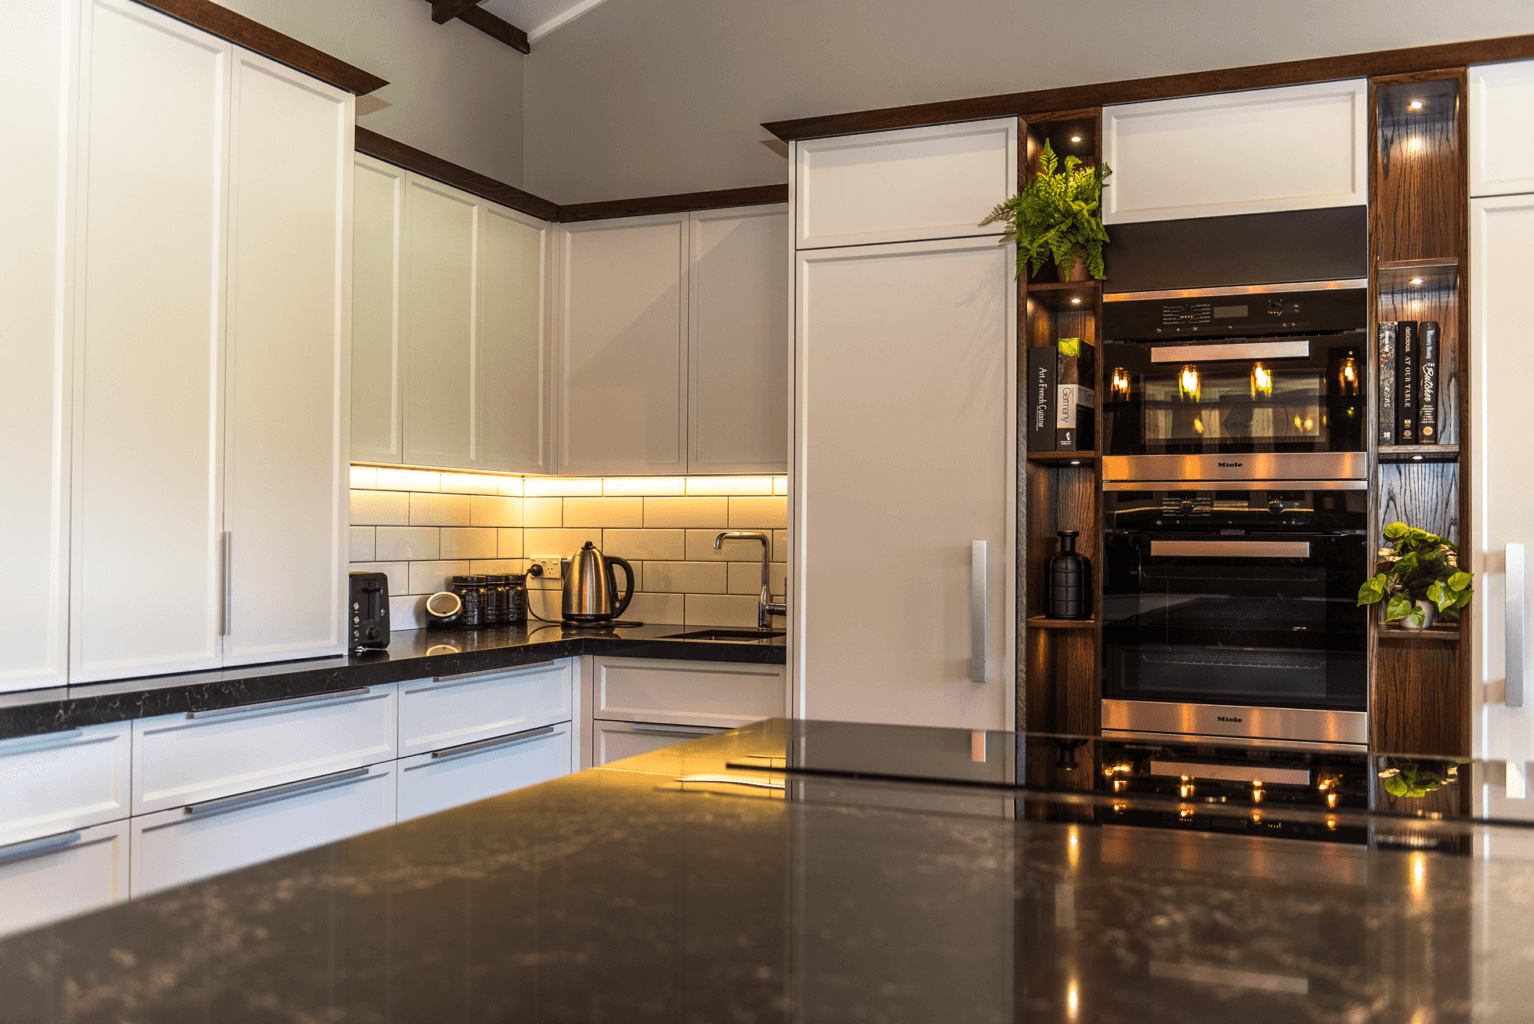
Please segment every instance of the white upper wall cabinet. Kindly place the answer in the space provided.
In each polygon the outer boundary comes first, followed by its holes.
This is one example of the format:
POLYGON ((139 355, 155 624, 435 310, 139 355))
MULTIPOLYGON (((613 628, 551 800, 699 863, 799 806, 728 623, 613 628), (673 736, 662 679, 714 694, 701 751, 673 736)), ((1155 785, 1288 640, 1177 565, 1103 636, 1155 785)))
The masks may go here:
POLYGON ((560 399, 557 419, 560 472, 570 474, 674 474, 687 472, 687 216, 682 213, 568 224, 561 227, 560 299, 556 332, 560 399))
POLYGON ((1512 63, 1473 67, 1469 69, 1469 188, 1472 197, 1534 192, 1534 60, 1512 63))
POLYGON ((800 141, 793 167, 796 211, 796 247, 801 249, 874 243, 1002 234, 1003 225, 977 225, 996 205, 1018 191, 1018 123, 1016 117, 990 120, 800 141))
POLYGON ((553 240, 549 223, 488 202, 483 206, 479 266, 479 313, 475 381, 475 468, 507 472, 552 473, 553 467, 548 415, 551 380, 545 329, 547 256, 553 240))
POLYGON ((1355 80, 1103 107, 1103 161, 1113 169, 1104 193, 1104 222, 1110 224, 1362 205, 1367 203, 1367 82, 1355 80))
POLYGON ((13 153, 25 156, 0 162, 0 221, 6 242, 0 246, 0 482, 0 526, 11 540, 5 559, 6 585, 0 589, 0 690, 65 685, 67 668, 70 400, 69 266, 66 241, 73 190, 69 162, 71 93, 58 85, 71 78, 78 5, 73 0, 0 4, 0 39, 6 39, 6 59, 0 62, 0 133, 13 153))
POLYGON ((403 461, 400 330, 401 272, 406 171, 362 154, 356 154, 354 179, 352 323, 351 457, 356 461, 398 463, 403 461))
POLYGON ((785 258, 789 243, 787 206, 782 205, 697 212, 691 215, 689 350, 689 473, 785 473, 787 464, 789 293, 785 258))
POLYGON ((346 565, 349 359, 353 100, 351 94, 252 53, 236 49, 233 78, 227 355, 225 528, 228 532, 229 606, 224 664, 244 664, 341 653, 346 565))

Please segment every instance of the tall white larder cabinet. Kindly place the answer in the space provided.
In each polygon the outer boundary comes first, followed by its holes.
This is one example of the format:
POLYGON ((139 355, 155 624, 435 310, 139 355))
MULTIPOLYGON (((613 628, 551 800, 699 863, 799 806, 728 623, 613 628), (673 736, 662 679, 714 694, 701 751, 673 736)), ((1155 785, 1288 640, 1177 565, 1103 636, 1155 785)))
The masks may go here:
POLYGON ((1534 589, 1528 576, 1534 562, 1534 482, 1528 473, 1526 409, 1534 387, 1534 344, 1525 295, 1534 270, 1534 130, 1534 61, 1470 69, 1470 318, 1471 499, 1476 551, 1471 553, 1479 611, 1472 619, 1475 631, 1472 659, 1473 751, 1476 757, 1506 759, 1518 765, 1534 758, 1534 664, 1530 658, 1534 589))
POLYGON ((789 663, 792 714, 799 717, 991 729, 1011 728, 1015 717, 1014 640, 1016 481, 1016 294, 1013 249, 977 223, 1017 187, 1017 121, 995 120, 794 143, 791 195, 795 239, 789 663))
POLYGON ((77 0, 28 11, 35 42, 58 42, 38 79, 52 83, 55 147, 37 147, 53 178, 52 195, 23 221, 49 257, 52 318, 34 301, 20 311, 31 318, 4 348, 34 375, 16 437, 27 448, 15 466, 32 489, 4 514, 18 528, 38 606, 18 618, 48 625, 0 670, 8 689, 60 682, 67 649, 68 680, 78 682, 337 653, 342 650, 345 416, 348 380, 352 96, 129 0, 77 0), (51 11, 64 35, 50 37, 35 24, 51 11), (40 586, 44 552, 51 586, 40 586))

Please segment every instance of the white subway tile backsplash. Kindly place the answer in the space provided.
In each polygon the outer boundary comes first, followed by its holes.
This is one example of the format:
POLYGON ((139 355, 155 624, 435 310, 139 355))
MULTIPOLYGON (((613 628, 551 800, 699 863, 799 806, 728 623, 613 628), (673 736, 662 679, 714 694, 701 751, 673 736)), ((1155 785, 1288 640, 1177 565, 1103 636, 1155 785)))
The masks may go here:
POLYGON ((686 560, 713 562, 742 561, 759 563, 761 558, 761 546, 758 542, 743 540, 726 540, 718 550, 714 548, 714 540, 725 527, 705 529, 690 529, 686 531, 686 560))
POLYGON ((440 548, 440 556, 445 559, 495 558, 498 554, 498 544, 497 531, 492 528, 455 528, 445 528, 441 531, 440 548))
POLYGON ((603 494, 610 496, 679 496, 685 494, 685 477, 618 477, 603 479, 603 494))
POLYGON ((649 528, 704 527, 718 526, 723 529, 728 521, 728 497, 644 497, 644 527, 649 528))
POLYGON ((602 496, 603 478, 549 477, 529 477, 524 479, 524 494, 530 496, 602 496))
POLYGON ((425 629, 426 622, 425 605, 426 595, 406 595, 396 596, 391 593, 389 604, 391 630, 425 629))
POLYGON ((480 495, 500 495, 500 478, 494 476, 467 474, 443 473, 441 477, 440 490, 445 493, 480 495))
POLYGON ((409 496, 402 493, 359 490, 350 492, 350 516, 353 525, 407 525, 409 521, 409 496))
POLYGON ((349 561, 371 561, 374 557, 375 529, 370 526, 351 526, 349 534, 349 561))
POLYGON ((393 469, 380 468, 377 472, 377 488, 383 490, 412 491, 440 491, 441 473, 421 470, 393 469))
POLYGON ((373 489, 376 487, 377 469, 369 467, 351 466, 349 486, 353 489, 373 489))
POLYGON ((632 561, 651 559, 680 561, 686 558, 685 531, 678 529, 603 529, 602 549, 604 554, 615 555, 632 561))
POLYGON ((687 594, 685 598, 684 619, 689 627, 696 625, 707 626, 753 628, 757 625, 758 599, 748 596, 687 594))
POLYGON ((786 529, 772 531, 773 541, 773 550, 772 561, 781 562, 786 562, 788 557, 788 533, 786 529))
POLYGON ((688 562, 648 561, 643 563, 642 588, 645 592, 658 593, 725 593, 727 589, 726 563, 706 562, 688 562))
MULTIPOLYGON (((732 594, 744 594, 759 595, 761 584, 760 565, 742 562, 730 562, 728 566, 728 592, 732 594)), ((785 592, 785 582, 786 566, 782 563, 770 563, 768 570, 769 593, 775 598, 780 598, 785 592)))
POLYGON ((686 494, 691 495, 769 495, 773 493, 772 478, 764 476, 754 477, 705 476, 705 477, 686 477, 686 494))
POLYGON ((563 526, 563 497, 530 497, 523 499, 523 520, 521 525, 525 527, 548 528, 558 528, 563 526))
POLYGON ((524 549, 524 530, 519 529, 497 529, 497 558, 522 558, 524 549))
POLYGON ((786 476, 778 476, 773 478, 773 489, 772 493, 776 495, 788 495, 788 484, 786 476))
POLYGON ((505 496, 522 496, 524 492, 523 478, 518 477, 497 477, 499 484, 499 494, 505 496))
POLYGON ((601 531, 597 529, 526 529, 524 533, 524 543, 525 557, 532 558, 552 557, 569 558, 588 541, 599 548, 601 544, 601 531))
POLYGON ((448 589, 448 577, 470 574, 470 563, 466 559, 452 561, 416 561, 410 563, 409 576, 409 594, 429 594, 448 589))
MULTIPOLYGON (((535 589, 532 585, 535 581, 529 578, 529 604, 531 612, 547 620, 559 621, 563 615, 561 606, 562 596, 560 590, 547 590, 535 589)), ((530 617, 529 629, 533 627, 537 622, 530 617)))
POLYGON ((568 527, 598 527, 637 528, 643 526, 643 497, 569 497, 564 500, 562 525, 568 527))
POLYGON ((452 494, 410 493, 410 526, 466 526, 470 524, 469 496, 452 494))
POLYGON ((475 496, 470 498, 470 522, 475 527, 518 527, 523 525, 523 505, 524 499, 516 497, 495 496, 475 496))
POLYGON ((361 572, 384 572, 387 576, 390 595, 402 595, 410 593, 409 580, 409 562, 381 562, 360 561, 351 563, 350 570, 361 572))
POLYGON ((684 595, 676 594, 640 593, 636 591, 629 606, 624 612, 622 618, 627 621, 637 620, 647 623, 674 623, 679 625, 684 623, 684 595))
POLYGON ((439 529, 431 527, 393 526, 380 526, 376 530, 375 561, 434 560, 439 557, 439 529))
POLYGON ((470 574, 523 574, 526 569, 526 560, 518 558, 475 560, 470 562, 470 574))
POLYGON ((729 525, 731 529, 762 529, 787 528, 787 497, 765 497, 731 496, 729 500, 729 525))

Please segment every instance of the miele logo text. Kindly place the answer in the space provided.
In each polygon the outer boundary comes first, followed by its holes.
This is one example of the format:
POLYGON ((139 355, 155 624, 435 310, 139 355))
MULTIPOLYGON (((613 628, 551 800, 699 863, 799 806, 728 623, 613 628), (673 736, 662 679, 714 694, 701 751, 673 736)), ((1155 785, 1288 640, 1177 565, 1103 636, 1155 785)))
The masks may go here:
POLYGON ((1221 468, 1239 468, 1245 464, 1241 462, 1218 462, 1217 465, 1221 468))
POLYGON ((1221 722, 1236 723, 1240 723, 1244 719, 1237 717, 1217 716, 1217 721, 1221 722))

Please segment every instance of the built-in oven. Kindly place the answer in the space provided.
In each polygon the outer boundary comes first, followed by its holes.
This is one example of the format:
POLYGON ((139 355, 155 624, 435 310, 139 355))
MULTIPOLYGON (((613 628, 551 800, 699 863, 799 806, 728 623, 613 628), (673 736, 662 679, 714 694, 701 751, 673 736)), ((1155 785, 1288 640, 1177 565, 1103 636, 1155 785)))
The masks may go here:
POLYGON ((1368 566, 1366 483, 1360 479, 1298 481, 1188 482, 1104 482, 1102 639, 1104 696, 1102 716, 1104 735, 1239 737, 1248 741, 1360 746, 1367 742, 1366 612, 1354 600, 1368 566))
POLYGON ((1364 479, 1366 474, 1367 342, 1367 289, 1360 280, 1312 284, 1118 294, 1104 297, 1103 474, 1105 480, 1168 481, 1364 479))

